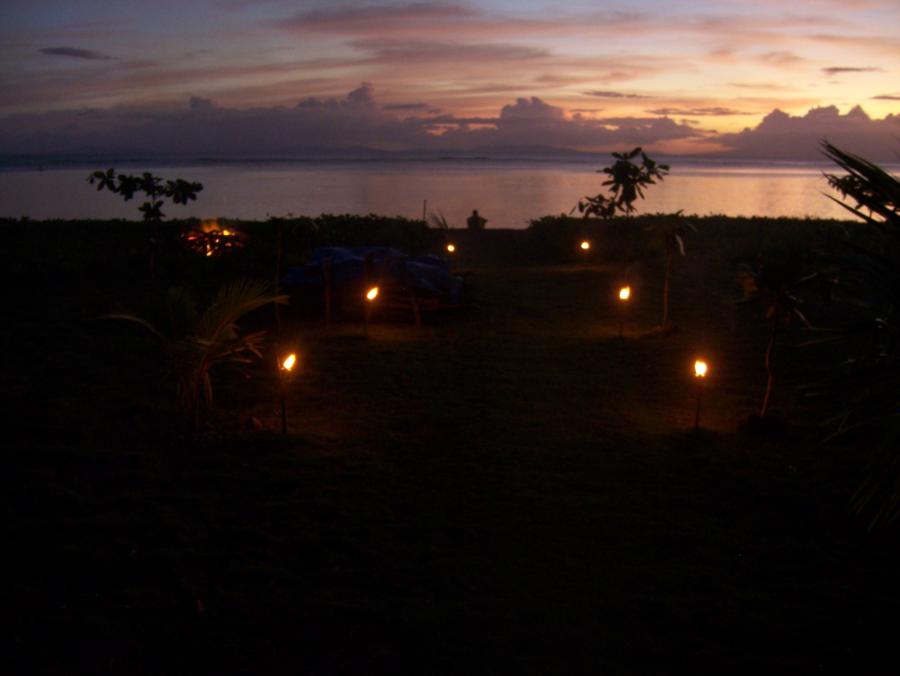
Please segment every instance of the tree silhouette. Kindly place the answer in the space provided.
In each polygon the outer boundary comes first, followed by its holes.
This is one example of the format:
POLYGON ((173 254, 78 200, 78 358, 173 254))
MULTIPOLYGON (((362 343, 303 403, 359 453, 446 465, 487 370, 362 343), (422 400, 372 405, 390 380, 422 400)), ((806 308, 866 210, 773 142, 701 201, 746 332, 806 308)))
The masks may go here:
POLYGON ((132 200, 137 193, 143 193, 148 198, 138 208, 144 222, 155 226, 154 235, 151 239, 150 268, 151 274, 155 274, 157 257, 162 238, 161 223, 165 217, 162 208, 166 199, 171 199, 174 204, 186 205, 190 201, 195 200, 198 192, 202 191, 203 185, 198 182, 190 182, 182 179, 168 180, 145 171, 142 175, 116 174, 114 168, 104 171, 98 170, 89 175, 88 180, 89 184, 97 184, 97 191, 107 190, 122 197, 126 202, 132 200))
POLYGON ((635 211, 634 204, 638 198, 643 199, 645 187, 656 183, 656 179, 662 180, 669 171, 669 165, 659 164, 643 152, 640 146, 627 153, 611 153, 616 160, 612 166, 601 169, 596 173, 605 173, 609 177, 602 185, 610 187, 606 190, 610 195, 600 194, 592 197, 588 196, 579 201, 576 207, 585 218, 593 216, 608 219, 618 214, 629 215, 635 211), (639 155, 641 159, 639 164, 633 161, 639 155))

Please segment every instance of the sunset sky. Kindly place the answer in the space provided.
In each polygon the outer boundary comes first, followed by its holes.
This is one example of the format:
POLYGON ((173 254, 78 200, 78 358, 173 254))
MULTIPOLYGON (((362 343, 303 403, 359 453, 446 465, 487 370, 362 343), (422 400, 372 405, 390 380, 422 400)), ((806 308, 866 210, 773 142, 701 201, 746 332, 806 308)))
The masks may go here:
POLYGON ((245 153, 254 148, 271 153, 287 138, 285 148, 360 146, 385 149, 506 147, 540 144, 582 150, 603 150, 626 143, 641 143, 662 152, 719 152, 755 156, 785 138, 830 136, 873 152, 900 141, 900 0, 658 0, 600 1, 570 0, 562 6, 534 0, 483 0, 479 2, 367 2, 363 0, 202 0, 198 1, 4 0, 0 9, 0 152, 143 151, 152 146, 165 151, 245 153), (760 122, 775 109, 787 113, 760 122), (136 130, 148 143, 135 142, 136 130))

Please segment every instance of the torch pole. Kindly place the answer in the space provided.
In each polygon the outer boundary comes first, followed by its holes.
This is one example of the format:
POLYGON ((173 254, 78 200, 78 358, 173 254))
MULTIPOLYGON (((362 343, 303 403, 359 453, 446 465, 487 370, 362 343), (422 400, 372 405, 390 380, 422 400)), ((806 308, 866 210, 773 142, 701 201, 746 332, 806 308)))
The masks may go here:
POLYGON ((699 425, 701 409, 701 403, 703 388, 703 381, 699 379, 697 386, 696 406, 695 421, 694 429, 699 431, 699 425))
POLYGON ((282 378, 282 382, 280 394, 281 417, 282 423, 282 434, 287 435, 288 431, 287 412, 286 404, 287 392, 286 382, 282 378))
POLYGON ((371 299, 367 297, 370 287, 372 276, 372 270, 373 264, 371 254, 367 254, 364 258, 364 288, 363 293, 364 313, 364 335, 368 337, 369 331, 370 313, 371 299))

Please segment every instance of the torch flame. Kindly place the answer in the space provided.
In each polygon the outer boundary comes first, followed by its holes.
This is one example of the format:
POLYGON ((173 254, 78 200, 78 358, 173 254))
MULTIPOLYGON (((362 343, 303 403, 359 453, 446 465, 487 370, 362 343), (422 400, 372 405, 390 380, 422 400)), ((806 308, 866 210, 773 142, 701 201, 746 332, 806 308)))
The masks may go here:
POLYGON ((288 372, 292 370, 296 363, 297 357, 295 353, 291 353, 283 360, 282 365, 282 369, 288 372))
POLYGON ((708 370, 708 364, 703 360, 697 359, 694 364, 694 374, 696 378, 705 378, 708 370))
POLYGON ((371 301, 375 300, 379 293, 379 287, 376 286, 371 288, 367 291, 366 296, 367 300, 371 301))
POLYGON ((446 247, 446 251, 449 253, 454 253, 456 249, 455 245, 451 243, 448 243, 446 247))
POLYGON ((586 251, 590 250, 591 246, 591 242, 587 240, 583 240, 580 244, 580 246, 581 250, 586 251))
POLYGON ((631 294, 631 290, 630 286, 625 286, 621 288, 618 293, 618 296, 621 301, 625 301, 629 300, 631 294))

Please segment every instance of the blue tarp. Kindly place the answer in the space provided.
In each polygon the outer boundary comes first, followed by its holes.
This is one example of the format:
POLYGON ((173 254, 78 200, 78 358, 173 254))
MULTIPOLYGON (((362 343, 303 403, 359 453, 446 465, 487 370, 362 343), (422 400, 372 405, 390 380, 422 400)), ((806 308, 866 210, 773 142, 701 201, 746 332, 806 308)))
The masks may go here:
POLYGON ((282 283, 289 291, 300 292, 324 289, 324 269, 327 259, 331 261, 332 292, 336 294, 358 294, 366 281, 366 260, 369 260, 369 283, 385 287, 387 291, 411 288, 419 297, 430 297, 445 305, 458 305, 462 288, 462 278, 451 274, 447 261, 435 255, 409 256, 391 247, 324 247, 315 250, 312 258, 307 265, 291 268, 282 279, 282 283))

